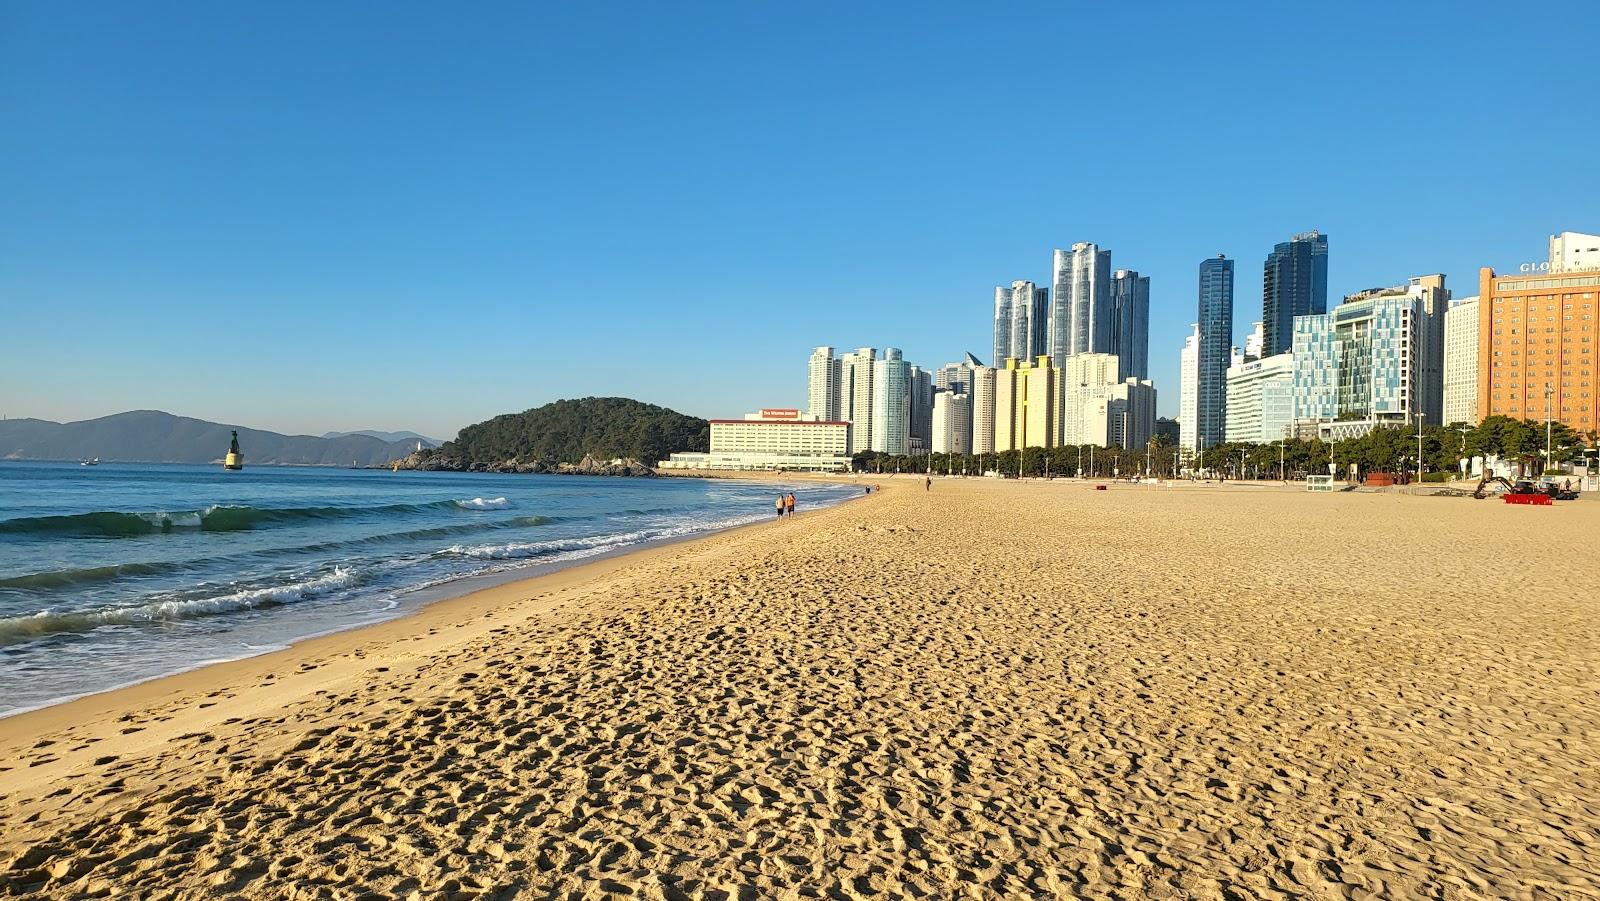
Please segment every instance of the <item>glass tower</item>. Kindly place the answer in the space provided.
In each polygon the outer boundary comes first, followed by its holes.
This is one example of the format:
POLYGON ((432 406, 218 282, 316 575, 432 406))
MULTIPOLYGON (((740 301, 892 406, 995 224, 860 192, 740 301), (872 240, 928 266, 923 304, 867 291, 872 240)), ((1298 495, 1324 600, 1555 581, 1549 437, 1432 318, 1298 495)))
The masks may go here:
POLYGON ((1263 290, 1264 356, 1270 356, 1290 351, 1293 339, 1294 317, 1304 315, 1320 315, 1327 312, 1327 270, 1328 238, 1316 231, 1294 235, 1291 241, 1277 244, 1265 260, 1263 290))
POLYGON ((1199 269, 1198 323, 1199 341, 1196 387, 1196 421, 1195 438, 1197 451, 1220 444, 1224 439, 1226 419, 1226 373, 1231 361, 1234 283, 1234 263, 1223 255, 1201 262, 1199 269))
POLYGON ((1149 277, 1140 276, 1137 271, 1120 269, 1115 271, 1112 283, 1112 329, 1113 345, 1111 351, 1119 356, 1119 377, 1124 380, 1131 377, 1143 380, 1148 379, 1148 345, 1149 277))

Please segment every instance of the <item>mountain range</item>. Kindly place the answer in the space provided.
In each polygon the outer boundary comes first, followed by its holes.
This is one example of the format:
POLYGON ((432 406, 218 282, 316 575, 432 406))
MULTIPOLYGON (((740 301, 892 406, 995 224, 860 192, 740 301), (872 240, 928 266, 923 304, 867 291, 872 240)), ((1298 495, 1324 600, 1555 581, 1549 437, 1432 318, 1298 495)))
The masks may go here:
POLYGON ((347 433, 332 437, 289 435, 146 410, 121 413, 95 419, 64 423, 31 418, 0 420, 0 459, 71 460, 98 458, 103 461, 197 463, 219 463, 229 447, 232 430, 237 430, 246 465, 381 465, 415 452, 420 436, 388 441, 367 434, 347 433))
POLYGON ((331 439, 354 435, 365 435, 387 442, 413 442, 419 440, 423 441, 427 446, 436 447, 444 443, 442 440, 429 437, 409 430, 387 431, 364 429, 348 431, 333 431, 327 432, 320 436, 325 439, 331 439))

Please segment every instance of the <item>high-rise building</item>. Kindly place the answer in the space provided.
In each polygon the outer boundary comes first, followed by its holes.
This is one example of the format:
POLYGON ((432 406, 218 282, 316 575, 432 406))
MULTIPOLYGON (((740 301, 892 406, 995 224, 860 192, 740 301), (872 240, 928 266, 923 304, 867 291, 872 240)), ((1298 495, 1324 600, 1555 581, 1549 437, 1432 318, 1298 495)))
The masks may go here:
POLYGON ((1178 445, 1181 437, 1181 427, 1176 419, 1157 416, 1155 422, 1154 437, 1165 441, 1170 448, 1178 445))
POLYGON ((995 452, 996 422, 996 373, 993 367, 979 365, 972 368, 970 392, 972 400, 972 439, 971 454, 989 454, 995 452))
POLYGON ((872 410, 876 349, 864 347, 843 355, 840 359, 840 418, 851 423, 849 452, 853 455, 872 448, 872 410))
POLYGON ((1198 323, 1191 325, 1193 333, 1186 337, 1180 356, 1180 402, 1179 416, 1180 432, 1178 443, 1181 448, 1192 453, 1197 450, 1198 420, 1198 393, 1201 333, 1198 323))
POLYGON ((1424 425, 1442 425, 1444 334, 1444 318, 1450 296, 1443 274, 1412 277, 1406 285, 1362 291, 1347 297, 1344 304, 1379 297, 1410 297, 1417 301, 1415 326, 1416 336, 1415 356, 1411 361, 1415 374, 1415 395, 1412 405, 1412 414, 1422 412, 1424 425))
POLYGON ((808 361, 808 414, 825 421, 841 420, 840 387, 841 361, 834 356, 834 348, 830 346, 816 347, 808 361))
POLYGON ((1052 254, 1052 293, 1049 315, 1049 353, 1056 368, 1064 367, 1066 357, 1079 353, 1110 353, 1114 340, 1112 336, 1110 253, 1091 243, 1074 243, 1070 251, 1057 249, 1052 254))
POLYGON ((1132 270, 1120 269, 1115 271, 1112 281, 1112 345, 1109 351, 1119 356, 1122 378, 1148 379, 1148 348, 1149 278, 1132 270))
POLYGON ((1405 294, 1387 294, 1347 300, 1329 313, 1295 317, 1292 343, 1294 416, 1296 425, 1318 423, 1321 435, 1336 440, 1360 436, 1378 425, 1414 425, 1420 397, 1417 366, 1422 338, 1420 298, 1405 294))
POLYGON ((1029 447, 1055 447, 1059 442, 1059 406, 1061 395, 1061 371, 1053 366, 1049 355, 1041 355, 1031 363, 1010 358, 1003 369, 995 368, 995 430, 994 449, 999 452, 1029 447))
POLYGON ((1327 236, 1313 231, 1295 235, 1289 242, 1279 243, 1267 257, 1264 266, 1263 301, 1264 340, 1263 355, 1270 356, 1291 350, 1295 316, 1327 313, 1327 265, 1328 243, 1327 236))
POLYGON ((1003 364, 1004 359, 1013 357, 1027 361, 1046 351, 1048 328, 1048 290, 1038 287, 1031 281, 1017 280, 1008 288, 997 286, 995 290, 994 357, 997 366, 1003 364))
POLYGON ((1548 269, 1562 268, 1560 272, 1537 271, 1500 276, 1487 267, 1480 270, 1477 416, 1503 415, 1518 419, 1542 420, 1547 416, 1581 433, 1600 431, 1600 382, 1595 361, 1600 343, 1600 270, 1571 266, 1580 259, 1584 267, 1596 266, 1581 234, 1564 233, 1559 249, 1553 239, 1551 252, 1560 251, 1563 259, 1549 261, 1548 269))
POLYGON ((1100 353, 1076 354, 1069 359, 1063 373, 1063 386, 1062 444, 1069 446, 1092 444, 1104 446, 1107 442, 1104 422, 1109 408, 1105 407, 1112 390, 1119 382, 1120 362, 1115 355, 1100 353))
POLYGON ((910 435, 916 450, 924 451, 931 446, 932 434, 932 417, 934 402, 934 391, 932 373, 913 364, 910 368, 909 382, 910 435))
POLYGON ((1292 352, 1259 359, 1243 358, 1240 363, 1228 369, 1225 441, 1264 444, 1290 437, 1294 420, 1294 360, 1292 352))
POLYGON ((1243 354, 1243 362, 1258 360, 1263 357, 1264 337, 1264 331, 1263 322, 1257 320, 1253 325, 1253 330, 1246 338, 1243 354))
POLYGON ((1004 359, 1013 355, 1012 350, 1013 331, 1011 289, 1003 286, 996 286, 994 290, 994 306, 992 358, 997 365, 1003 365, 1004 359))
POLYGON ((1222 255, 1201 262, 1199 268, 1198 333, 1199 337, 1196 404, 1195 449, 1199 451, 1222 442, 1225 434, 1226 371, 1231 361, 1234 285, 1234 263, 1222 255))
POLYGON ((1442 423, 1448 425, 1463 423, 1475 426, 1480 422, 1477 411, 1479 364, 1479 322, 1478 297, 1474 296, 1453 301, 1444 318, 1444 375, 1442 423))
POLYGON ((942 391, 935 395, 932 419, 932 451, 937 453, 967 455, 971 453, 972 415, 971 396, 964 393, 942 391))
POLYGON ((868 446, 871 450, 891 455, 903 455, 909 453, 911 433, 911 366, 903 359, 900 349, 886 346, 882 358, 875 361, 872 366, 871 405, 871 433, 868 446))
POLYGON ((935 371, 934 382, 936 390, 970 394, 972 389, 972 373, 975 368, 985 365, 969 352, 964 354, 962 361, 945 364, 935 371))
POLYGON ((1548 271, 1553 273, 1583 271, 1600 269, 1600 235, 1595 235, 1572 232, 1564 232, 1558 235, 1551 235, 1549 246, 1548 271))

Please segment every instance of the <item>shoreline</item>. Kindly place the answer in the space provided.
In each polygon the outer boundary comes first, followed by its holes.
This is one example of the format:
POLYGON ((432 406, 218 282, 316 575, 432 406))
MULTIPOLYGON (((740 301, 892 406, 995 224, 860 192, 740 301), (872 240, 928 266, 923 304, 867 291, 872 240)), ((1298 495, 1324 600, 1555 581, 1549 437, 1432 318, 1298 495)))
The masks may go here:
MULTIPOLYGON (((770 520, 759 518, 749 522, 715 527, 693 533, 669 536, 607 550, 588 556, 512 567, 494 572, 463 575, 411 589, 395 602, 396 614, 300 636, 252 653, 206 660, 175 671, 160 673, 101 689, 66 695, 34 705, 0 713, 0 747, 4 747, 4 729, 14 719, 81 701, 140 687, 171 678, 185 677, 215 667, 257 659, 294 650, 304 644, 322 639, 361 631, 408 619, 435 606, 501 587, 539 579, 575 568, 678 544, 692 542, 761 525, 770 520)), ((825 507, 816 508, 808 512, 818 512, 843 505, 859 498, 847 496, 825 507)), ((752 482, 778 479, 747 479, 752 482)), ((737 478, 719 475, 707 478, 737 478)))

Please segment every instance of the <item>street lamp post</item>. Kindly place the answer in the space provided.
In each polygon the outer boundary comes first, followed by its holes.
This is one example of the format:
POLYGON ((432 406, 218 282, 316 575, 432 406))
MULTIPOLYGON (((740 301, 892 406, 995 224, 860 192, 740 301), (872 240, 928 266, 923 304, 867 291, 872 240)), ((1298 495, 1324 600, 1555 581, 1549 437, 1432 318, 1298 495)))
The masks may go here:
POLYGON ((1546 442, 1545 462, 1544 469, 1548 470, 1553 468, 1552 446, 1552 432, 1551 399, 1554 389, 1552 384, 1547 382, 1545 386, 1544 394, 1545 398, 1546 442))
POLYGON ((1420 486, 1423 480, 1423 414, 1419 411, 1416 415, 1417 425, 1417 451, 1418 455, 1417 464, 1417 481, 1420 486))

